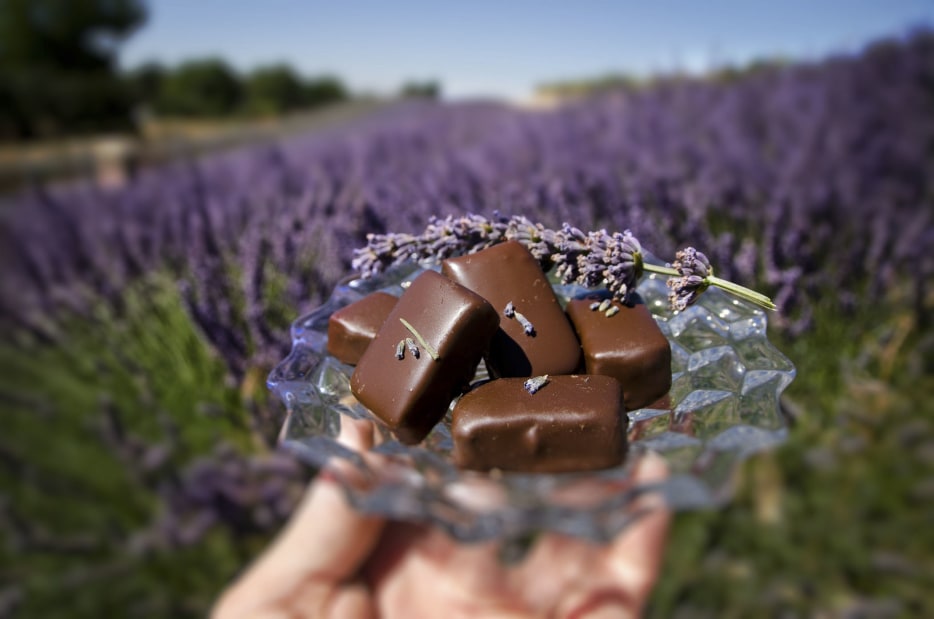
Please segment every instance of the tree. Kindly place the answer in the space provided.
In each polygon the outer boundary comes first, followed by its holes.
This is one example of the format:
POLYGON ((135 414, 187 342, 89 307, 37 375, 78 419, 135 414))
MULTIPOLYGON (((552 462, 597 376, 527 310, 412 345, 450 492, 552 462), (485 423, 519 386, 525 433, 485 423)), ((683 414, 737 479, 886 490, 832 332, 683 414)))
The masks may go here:
POLYGON ((130 124, 131 97, 116 73, 116 57, 119 45, 145 21, 146 9, 140 0, 0 0, 0 136, 19 138, 98 130, 102 128, 125 127, 130 124))
POLYGON ((149 107, 155 106, 161 94, 168 72, 162 64, 154 61, 150 61, 138 66, 127 73, 126 78, 136 103, 149 107))
POLYGON ((189 60, 170 73, 164 81, 160 96, 157 102, 157 111, 167 115, 192 116, 208 117, 229 115, 240 106, 243 94, 243 88, 238 76, 223 60, 216 58, 189 60))
POLYGON ((415 81, 408 82, 401 87, 400 92, 401 96, 408 98, 419 98, 437 100, 441 94, 441 86, 437 81, 429 80, 421 82, 415 81))
POLYGON ((304 104, 309 107, 314 107, 342 101, 348 98, 347 89, 339 78, 331 76, 322 76, 310 79, 305 82, 304 91, 304 104))
POLYGON ((301 107, 305 98, 302 81, 289 65, 279 64, 255 69, 248 77, 246 82, 247 104, 248 109, 252 112, 263 114, 281 114, 301 107))

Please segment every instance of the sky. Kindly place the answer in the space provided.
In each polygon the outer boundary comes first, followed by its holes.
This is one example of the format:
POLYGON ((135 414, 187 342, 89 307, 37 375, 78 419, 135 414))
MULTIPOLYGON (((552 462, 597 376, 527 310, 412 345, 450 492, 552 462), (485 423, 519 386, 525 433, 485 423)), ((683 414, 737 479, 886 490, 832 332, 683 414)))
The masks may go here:
POLYGON ((918 25, 934 26, 934 0, 659 0, 653 1, 541 0, 406 1, 224 0, 149 0, 149 22, 124 44, 120 63, 128 69, 150 59, 173 65, 187 59, 219 55, 241 72, 269 63, 287 62, 305 75, 335 74, 354 91, 389 95, 409 80, 438 80, 447 99, 494 97, 515 100, 527 99, 541 83, 619 73, 641 76, 672 71, 702 71, 727 64, 743 64, 758 58, 818 59, 833 53, 857 52, 866 43, 884 36, 902 35, 918 25))

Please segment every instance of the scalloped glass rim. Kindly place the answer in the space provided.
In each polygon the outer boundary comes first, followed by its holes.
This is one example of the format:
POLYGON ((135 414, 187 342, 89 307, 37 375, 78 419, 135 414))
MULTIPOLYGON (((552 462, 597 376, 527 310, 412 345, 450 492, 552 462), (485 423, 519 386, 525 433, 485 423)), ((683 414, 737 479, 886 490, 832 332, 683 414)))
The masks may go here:
MULTIPOLYGON (((641 279, 638 292, 672 346, 672 388, 664 407, 630 411, 630 452, 623 466, 602 471, 558 474, 479 473, 455 469, 447 457, 450 451, 449 416, 418 446, 405 446, 395 441, 384 427, 378 426, 383 441, 368 454, 358 454, 337 441, 343 419, 376 419, 349 395, 349 377, 354 369, 326 354, 327 320, 334 311, 378 289, 400 296, 406 283, 430 266, 406 265, 367 281, 350 277, 339 283, 325 304, 296 320, 291 327, 292 351, 270 374, 268 384, 288 408, 280 438, 281 445, 315 467, 332 464, 350 502, 358 509, 390 518, 432 522, 462 541, 515 538, 541 531, 553 531, 599 541, 609 540, 640 514, 638 498, 647 493, 659 493, 673 510, 686 510, 719 506, 731 498, 738 465, 752 454, 775 447, 787 438, 787 422, 778 403, 781 393, 795 377, 795 367, 767 340, 765 311, 715 289, 708 290, 686 312, 670 313, 665 278, 651 274, 641 279), (635 461, 649 449, 664 456, 672 475, 662 484, 634 487, 630 479, 635 461)), ((590 291, 577 285, 564 285, 551 281, 562 302, 590 291)))

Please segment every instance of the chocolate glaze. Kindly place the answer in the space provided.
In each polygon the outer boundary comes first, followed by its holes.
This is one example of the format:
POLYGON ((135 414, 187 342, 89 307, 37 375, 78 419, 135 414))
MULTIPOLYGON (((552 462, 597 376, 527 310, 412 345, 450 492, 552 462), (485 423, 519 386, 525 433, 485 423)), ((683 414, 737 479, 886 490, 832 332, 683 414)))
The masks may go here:
POLYGON ((605 376, 577 375, 551 376, 549 382, 534 394, 527 393, 522 378, 496 379, 475 388, 460 398, 454 406, 451 431, 454 442, 453 460, 457 466, 475 470, 486 470, 497 468, 503 470, 533 472, 562 472, 600 469, 616 466, 622 462, 626 451, 625 433, 628 419, 621 408, 621 386, 615 379, 605 376))
POLYGON ((491 376, 524 377, 547 374, 552 375, 573 373, 579 366, 581 353, 578 341, 539 263, 520 242, 510 241, 461 257, 449 259, 442 262, 442 274, 486 298, 501 315, 500 328, 494 336, 486 361, 491 376), (501 316, 508 302, 513 302, 516 310, 527 318, 534 327, 534 335, 527 335, 518 319, 501 316))
POLYGON ((453 399, 466 388, 499 323, 498 314, 488 302, 478 295, 433 271, 427 271, 413 281, 392 310, 371 344, 363 354, 351 378, 351 392, 392 430, 401 442, 412 444, 420 442, 444 415, 453 399), (394 357, 398 341, 414 336, 401 322, 400 317, 409 322, 438 353, 438 360, 432 359, 425 347, 415 342, 421 350, 418 359, 407 350, 401 360, 394 357))
POLYGON ((345 364, 355 365, 371 342, 397 302, 397 297, 385 292, 375 292, 335 312, 329 317, 328 328, 327 352, 345 364))
POLYGON ((626 305, 614 300, 611 306, 620 308, 615 316, 607 317, 603 312, 591 310, 590 306, 598 297, 582 299, 572 299, 565 309, 580 339, 583 350, 586 373, 613 376, 622 384, 627 411, 648 406, 666 394, 671 386, 671 357, 670 344, 645 306, 640 303, 626 305))

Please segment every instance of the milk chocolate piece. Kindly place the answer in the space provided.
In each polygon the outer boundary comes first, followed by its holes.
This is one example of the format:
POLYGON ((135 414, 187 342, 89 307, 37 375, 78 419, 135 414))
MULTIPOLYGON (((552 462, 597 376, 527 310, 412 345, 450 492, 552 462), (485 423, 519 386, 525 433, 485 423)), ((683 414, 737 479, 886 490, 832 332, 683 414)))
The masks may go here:
POLYGON ((374 292, 359 300, 336 311, 329 317, 327 347, 327 352, 345 364, 356 365, 363 353, 372 341, 398 300, 395 296, 385 292, 374 292))
POLYGON ((604 311, 592 310, 590 306, 601 299, 595 298, 573 299, 568 303, 566 310, 581 341, 587 373, 611 376, 619 380, 623 388, 626 410, 634 410, 648 406, 666 394, 671 388, 671 357, 670 344, 645 306, 640 303, 625 305, 615 300, 610 304, 611 308, 618 308, 618 312, 610 316, 604 311))
POLYGON ((453 459, 457 466, 475 470, 486 470, 497 468, 503 470, 533 472, 561 472, 602 469, 619 465, 623 460, 626 450, 626 425, 629 420, 621 408, 621 386, 612 377, 588 375, 550 376, 548 382, 532 395, 527 391, 522 378, 496 379, 475 388, 460 398, 454 407, 451 431, 454 443, 453 459))
POLYGON ((454 281, 472 290, 487 299, 497 311, 501 313, 500 328, 494 336, 486 362, 491 375, 498 377, 526 377, 547 374, 551 375, 568 374, 578 369, 581 354, 579 342, 538 262, 520 242, 510 241, 461 257, 449 259, 442 262, 442 273, 454 281), (502 314, 511 301, 516 313, 510 317, 502 314), (526 330, 531 324, 531 333, 526 330))
POLYGON ((392 430, 401 442, 412 444, 421 441, 444 415, 453 399, 467 387, 499 322, 498 313, 483 298, 433 271, 427 271, 415 279, 400 298, 360 360, 351 378, 351 392, 392 430), (407 338, 412 339, 420 353, 416 356, 404 345, 399 359, 396 355, 398 344, 407 338), (404 325, 403 319, 416 330, 418 337, 404 325))

